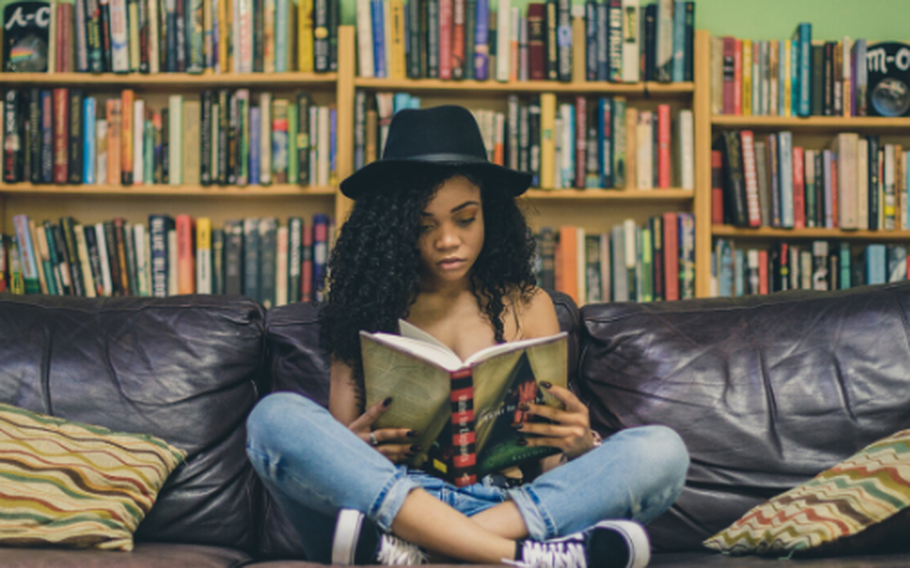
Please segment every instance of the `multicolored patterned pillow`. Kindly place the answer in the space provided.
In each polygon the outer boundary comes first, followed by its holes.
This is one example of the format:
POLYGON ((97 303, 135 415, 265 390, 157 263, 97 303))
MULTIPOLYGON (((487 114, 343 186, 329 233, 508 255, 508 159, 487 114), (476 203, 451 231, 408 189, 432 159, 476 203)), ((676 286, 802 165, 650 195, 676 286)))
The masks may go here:
POLYGON ((783 555, 827 549, 843 551, 845 539, 857 542, 870 539, 851 539, 856 535, 894 516, 906 517, 898 514, 910 504, 910 430, 904 430, 870 445, 848 459, 823 472, 813 479, 754 508, 726 529, 703 542, 707 548, 734 554, 778 554, 783 555))
POLYGON ((27 411, 0 403, 0 545, 13 546, 52 545, 129 551, 133 549, 133 532, 151 508, 159 491, 169 475, 186 457, 186 453, 153 436, 112 432, 105 428, 76 423, 27 411))

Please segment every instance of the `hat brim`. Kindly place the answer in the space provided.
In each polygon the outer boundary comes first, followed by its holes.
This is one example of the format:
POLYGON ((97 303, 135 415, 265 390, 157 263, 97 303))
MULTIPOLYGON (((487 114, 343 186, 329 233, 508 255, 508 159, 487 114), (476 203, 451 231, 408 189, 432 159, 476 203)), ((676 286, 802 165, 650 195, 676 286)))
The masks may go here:
POLYGON ((429 170, 444 167, 456 167, 478 174, 487 186, 492 189, 498 187, 513 197, 523 194, 530 186, 532 179, 531 174, 520 172, 487 162, 466 163, 462 162, 433 162, 418 160, 382 160, 373 162, 363 167, 341 182, 340 187, 342 194, 351 199, 356 200, 368 191, 382 186, 387 181, 396 177, 404 177, 422 168, 429 170))

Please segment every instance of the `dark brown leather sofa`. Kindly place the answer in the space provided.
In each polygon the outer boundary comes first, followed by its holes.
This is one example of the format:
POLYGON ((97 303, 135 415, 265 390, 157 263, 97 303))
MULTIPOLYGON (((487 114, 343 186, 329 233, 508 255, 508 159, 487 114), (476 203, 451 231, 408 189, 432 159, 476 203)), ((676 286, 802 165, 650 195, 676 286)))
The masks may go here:
MULTIPOLYGON (((766 499, 803 482, 872 441, 910 426, 910 283, 830 293, 794 292, 762 297, 649 304, 601 304, 577 309, 567 297, 554 293, 562 327, 572 332, 570 360, 577 391, 590 404, 593 426, 605 435, 624 427, 656 423, 674 427, 687 443, 692 461, 685 490, 674 507, 649 527, 655 551, 652 566, 777 567, 774 559, 728 557, 703 551, 699 543, 766 499)), ((129 566, 142 567, 305 566, 296 536, 259 484, 244 454, 244 420, 257 400, 273 390, 294 390, 325 404, 328 393, 328 364, 318 347, 317 309, 301 303, 265 311, 259 304, 240 297, 184 296, 164 299, 120 298, 99 300, 1 295, 0 304, 0 401, 41 412, 121 430, 155 434, 188 451, 188 461, 174 472, 137 534, 133 553, 81 550, 0 548, 0 567, 129 566)), ((793 561, 800 566, 875 567, 910 566, 905 514, 864 533, 865 554, 793 561)))

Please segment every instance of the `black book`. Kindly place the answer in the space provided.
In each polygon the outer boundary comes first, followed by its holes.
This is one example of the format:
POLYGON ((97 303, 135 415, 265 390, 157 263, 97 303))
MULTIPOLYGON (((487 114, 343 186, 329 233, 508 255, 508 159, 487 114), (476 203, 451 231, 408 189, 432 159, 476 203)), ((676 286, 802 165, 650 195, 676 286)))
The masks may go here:
POLYGON ((835 53, 836 42, 825 42, 824 47, 823 72, 823 115, 830 116, 834 114, 834 73, 835 53))
MULTIPOLYGON (((105 243, 108 254, 109 269, 111 274, 112 292, 114 296, 123 296, 125 288, 122 278, 121 266, 118 251, 114 224, 112 220, 103 222, 105 238, 105 243)), ((167 238, 165 234, 165 243, 167 242, 167 238)))
POLYGON ((302 250, 303 220, 301 217, 291 217, 288 221, 289 244, 288 249, 288 303, 300 302, 302 259, 303 261, 302 250))
POLYGON ((213 117, 212 91, 208 90, 203 90, 200 95, 201 103, 200 134, 200 149, 201 153, 199 162, 200 168, 200 184, 206 186, 212 184, 212 123, 213 117))
POLYGON ((228 93, 228 120, 229 122, 227 130, 227 180, 230 185, 236 184, 241 173, 240 168, 240 149, 242 137, 239 106, 240 102, 235 92, 228 93))
MULTIPOLYGON (((110 4, 109 0, 98 0, 100 22, 99 27, 102 62, 102 72, 112 72, 112 67, 111 57, 112 55, 110 29, 110 4)), ((161 66, 162 70, 166 70, 166 62, 164 58, 161 59, 162 64, 161 66)), ((163 35, 160 43, 165 47, 166 41, 163 35)), ((165 22, 162 19, 162 30, 165 22)))
POLYGON ((475 45, 477 0, 465 0, 465 19, 464 23, 465 29, 464 36, 465 40, 464 79, 474 79, 475 75, 475 45))
POLYGON ((276 279, 277 271, 277 219, 273 217, 259 220, 260 258, 260 272, 259 301, 268 309, 275 306, 277 285, 276 279))
POLYGON ((176 4, 176 16, 174 30, 176 51, 174 72, 184 72, 186 69, 187 54, 188 46, 186 30, 187 10, 187 5, 188 0, 175 0, 176 4))
POLYGON ((230 133, 230 92, 226 89, 220 89, 218 92, 218 144, 217 183, 225 186, 228 182, 228 140, 230 133))
POLYGON ((163 108, 161 112, 162 119, 161 138, 161 183, 165 184, 169 184, 169 141, 170 137, 169 128, 169 108, 163 108))
POLYGON ((684 81, 694 81, 694 31, 695 5, 695 1, 687 1, 685 4, 685 29, 684 52, 684 81))
POLYGON ((330 40, 329 23, 330 13, 329 3, 338 0, 314 0, 313 18, 314 22, 314 70, 317 72, 326 72, 330 70, 330 40))
POLYGON ((254 299, 259 300, 261 296, 260 279, 260 253, 261 251, 259 227, 259 220, 251 217, 244 219, 242 228, 243 244, 243 260, 242 264, 243 268, 243 294, 248 297, 254 299))
MULTIPOLYGON (((559 74, 558 25, 558 19, 557 0, 546 0, 546 75, 548 80, 559 80, 560 76, 559 74)), ((491 41, 492 46, 496 43, 491 41)))
POLYGON ((3 124, 4 134, 3 154, 4 158, 3 169, 3 178, 5 182, 14 183, 21 180, 21 156, 23 151, 21 137, 21 118, 19 90, 15 89, 10 89, 6 91, 4 103, 4 120, 3 124))
POLYGON ((769 134, 767 141, 767 150, 768 178, 770 182, 771 210, 771 216, 770 225, 774 227, 781 227, 782 223, 781 202, 779 164, 778 139, 777 134, 769 134))
POLYGON ((416 0, 410 0, 407 5, 408 27, 407 72, 407 76, 414 79, 421 78, 420 59, 421 59, 420 42, 421 29, 419 24, 421 3, 416 0))
MULTIPOLYGON (((70 123, 69 128, 69 152, 68 179, 70 184, 81 184, 83 179, 83 147, 84 143, 83 136, 83 94, 82 90, 73 88, 69 90, 69 101, 70 105, 69 116, 70 123)), ((132 109, 124 109, 124 111, 132 112, 132 109)))
POLYGON ((42 178, 42 167, 41 169, 43 144, 42 127, 43 122, 42 111, 41 89, 33 88, 30 91, 29 102, 28 143, 29 165, 29 178, 32 183, 40 183, 42 178))
POLYGON ((822 152, 816 152, 814 157, 816 177, 815 188, 815 193, 816 197, 815 204, 816 210, 815 212, 816 226, 821 227, 825 226, 825 212, 826 204, 824 186, 824 161, 822 152))
POLYGON ((49 2, 29 1, 7 3, 4 8, 3 52, 4 72, 48 72, 50 6, 49 2))
POLYGON ((652 288, 654 301, 663 301, 665 294, 664 288, 665 284, 664 269, 663 226, 663 218, 660 216, 654 216, 649 221, 652 238, 651 237, 652 249, 652 288))
POLYGON ((419 29, 419 34, 418 38, 419 44, 418 48, 420 72, 418 78, 424 78, 428 77, 428 12, 429 0, 416 0, 419 7, 419 19, 416 24, 419 29))
POLYGON ((528 106, 529 153, 529 170, 533 175, 532 186, 539 187, 540 183, 540 166, 541 162, 540 155, 540 115, 541 111, 538 97, 533 97, 528 106))
POLYGON ((598 79, 597 74, 597 57, 598 53, 597 36, 598 31, 597 10, 598 4, 593 0, 587 0, 585 4, 585 57, 586 81, 595 81, 598 79))
POLYGON ((65 241, 61 227, 48 221, 45 221, 45 228, 48 239, 49 249, 52 248, 56 259, 55 264, 61 276, 62 288, 66 295, 72 295, 76 294, 73 284, 73 276, 71 272, 70 264, 65 241))
POLYGON ((121 218, 113 219, 112 230, 114 241, 114 254, 117 258, 118 262, 120 282, 122 295, 127 296, 134 295, 135 291, 131 288, 130 275, 130 267, 124 228, 125 221, 121 218))
POLYGON ((212 294, 224 294, 225 287, 224 260, 224 230, 220 229, 212 229, 211 234, 212 275, 212 294))
POLYGON ((571 4, 570 0, 557 0, 557 40, 558 48, 557 52, 558 62, 558 80, 564 82, 570 82, 572 70, 572 35, 571 12, 571 4))
POLYGON ((134 238, 133 225, 128 222, 123 222, 120 226, 114 225, 122 232, 127 270, 127 276, 129 280, 129 288, 131 295, 139 296, 138 269, 136 255, 136 244, 134 238))
POLYGON ((238 295, 242 293, 243 263, 243 222, 238 220, 227 220, 224 224, 224 294, 238 295))
POLYGON ((531 172, 530 163, 530 149, 531 135, 530 128, 529 105, 525 104, 520 104, 519 109, 519 120, 518 141, 519 145, 518 152, 518 170, 524 172, 531 172))
MULTIPOLYGON (((85 24, 86 28, 86 38, 87 42, 89 71, 95 73, 104 71, 104 62, 102 53, 101 10, 99 0, 86 0, 85 4, 86 8, 86 20, 85 24)), ((140 8, 140 22, 144 19, 140 8)))
MULTIPOLYGON (((427 77, 432 78, 438 78, 439 68, 439 0, 426 0, 427 4, 427 44, 426 48, 427 56, 427 77)), ((492 50, 496 44, 491 36, 488 40, 488 44, 492 50)))
POLYGON ((719 145, 724 157, 724 204, 727 209, 727 216, 734 225, 745 227, 748 226, 745 191, 745 186, 742 165, 741 148, 738 133, 727 131, 718 139, 719 145))
POLYGON ((644 11, 644 36, 642 49, 644 53, 644 67, 643 80, 648 81, 657 81, 656 52, 656 37, 658 4, 648 4, 644 11))
POLYGON ((76 242, 74 227, 76 223, 72 217, 65 217, 60 219, 59 225, 69 267, 72 283, 73 293, 77 296, 86 296, 85 282, 82 273, 76 242))
POLYGON ((94 225, 84 225, 83 229, 90 268, 91 268, 96 294, 99 298, 104 295, 103 276, 99 249, 96 230, 94 225))
POLYGON ((596 3, 596 81, 608 81, 610 76, 609 39, 608 41, 609 29, 609 3, 606 0, 596 3))
POLYGON ((309 184, 309 169, 310 146, 309 133, 310 127, 309 122, 310 100, 310 95, 305 92, 297 92, 298 117, 297 142, 298 178, 297 183, 304 186, 309 184))
POLYGON ((22 181, 30 181, 32 173, 32 154, 30 150, 32 140, 31 121, 28 115, 30 110, 26 100, 26 108, 23 109, 24 121, 22 127, 21 141, 23 149, 22 154, 23 161, 22 168, 22 181))
POLYGON ((333 72, 337 71, 338 59, 338 28, 340 21, 341 0, 328 0, 328 48, 329 70, 333 72))
POLYGON ((816 116, 824 115, 824 91, 825 47, 822 45, 811 45, 811 115, 816 116))
POLYGON ((874 134, 867 137, 868 149, 868 226, 869 230, 877 230, 879 227, 879 210, 880 206, 879 195, 879 136, 874 134))
POLYGON ((263 72, 264 68, 264 39, 265 35, 264 30, 264 0, 252 0, 253 34, 253 57, 252 61, 253 67, 253 72, 263 72))
POLYGON ((42 137, 41 146, 40 169, 41 183, 52 183, 53 179, 53 102, 52 91, 44 88, 41 92, 41 133, 42 137))

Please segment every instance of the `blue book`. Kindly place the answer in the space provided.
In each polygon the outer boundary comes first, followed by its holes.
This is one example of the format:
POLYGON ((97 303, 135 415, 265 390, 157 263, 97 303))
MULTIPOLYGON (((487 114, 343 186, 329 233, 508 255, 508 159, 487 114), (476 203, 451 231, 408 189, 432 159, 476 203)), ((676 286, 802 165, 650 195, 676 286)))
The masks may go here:
POLYGON ((403 92, 399 92, 394 95, 393 100, 393 113, 396 113, 401 110, 404 109, 412 108, 410 104, 410 94, 403 92))
POLYGON ((735 265, 733 249, 729 241, 725 239, 717 239, 715 257, 719 263, 717 271, 718 277, 718 297, 732 297, 734 293, 734 279, 735 265))
POLYGON ((410 96, 409 101, 409 108, 419 110, 421 107, 421 101, 420 97, 418 97, 410 96))
POLYGON ((734 252, 734 295, 738 297, 745 295, 745 287, 744 276, 746 267, 745 266, 745 260, 744 251, 740 249, 736 249, 734 252))
POLYGON ((261 114, 259 106, 255 106, 250 109, 250 133, 249 156, 249 178, 254 185, 258 185, 260 178, 261 157, 260 144, 261 114))
POLYGON ((866 284, 870 285, 886 283, 887 275, 886 246, 882 244, 867 245, 865 258, 866 262, 866 284))
POLYGON ((52 91, 44 88, 41 92, 41 131, 42 139, 41 160, 40 167, 42 183, 53 183, 53 106, 52 91))
POLYGON ((489 48, 489 0, 477 0, 475 30, 474 67, 475 79, 479 81, 483 81, 488 79, 489 48))
POLYGON ((597 81, 597 14, 598 4, 593 0, 587 0, 585 4, 585 17, 586 53, 585 57, 586 67, 586 81, 597 81))
POLYGON ((289 18, 288 12, 289 6, 289 0, 276 0, 275 27, 275 72, 286 72, 288 61, 288 27, 286 24, 289 18))
POLYGON ((799 42, 795 40, 791 40, 791 116, 799 116, 800 87, 799 78, 799 42))
POLYGON ((596 31, 596 47, 597 81, 608 81, 610 77, 610 65, 608 44, 609 24, 609 7, 606 1, 602 1, 597 4, 596 11, 597 24, 596 31))
POLYGON ((799 102, 798 115, 805 117, 811 115, 811 44, 812 38, 811 27, 811 23, 800 23, 797 27, 792 38, 798 42, 799 46, 799 87, 798 96, 799 102))
POLYGON ((599 164, 600 168, 599 173, 600 181, 597 187, 609 188, 613 188, 613 164, 612 99, 605 97, 599 99, 597 108, 598 148, 599 164))
POLYGON ((83 116, 84 120, 83 127, 83 184, 95 184, 96 139, 95 125, 96 107, 96 99, 93 97, 86 97, 83 102, 83 116))
POLYGON ((330 110, 330 152, 329 156, 330 168, 329 167, 330 177, 337 171, 336 166, 337 144, 337 115, 336 110, 333 106, 330 110))
POLYGON ((672 82, 680 82, 684 81, 685 75, 685 22, 686 12, 685 1, 678 0, 674 0, 673 13, 673 33, 672 82))
POLYGON ((851 287, 852 269, 852 261, 850 245, 849 241, 842 241, 840 244, 838 254, 839 266, 840 272, 838 280, 838 285, 839 289, 848 289, 851 287))
POLYGON ((374 76, 378 78, 385 78, 387 77, 384 35, 384 12, 382 0, 371 0, 371 10, 373 33, 374 76))
POLYGON ((832 181, 830 173, 832 170, 832 164, 836 163, 836 158, 831 150, 823 150, 823 189, 825 216, 824 227, 829 228, 834 228, 833 221, 832 197, 835 190, 832 185, 832 181))
POLYGON ((149 215, 149 232, 151 279, 151 292, 153 297, 166 297, 168 293, 169 271, 168 231, 174 227, 174 220, 166 215, 149 215))
POLYGON ((792 133, 788 131, 783 131, 778 133, 779 155, 780 194, 781 216, 781 226, 787 228, 794 228, 793 189, 792 138, 792 133))

